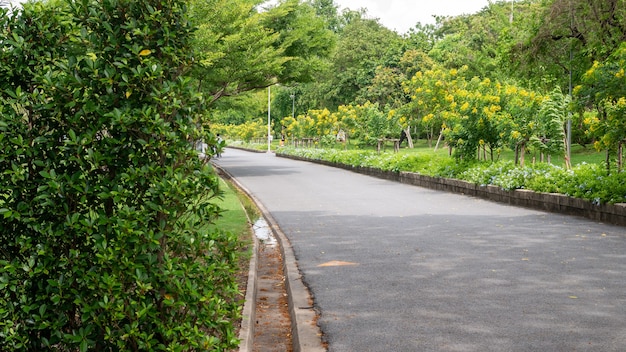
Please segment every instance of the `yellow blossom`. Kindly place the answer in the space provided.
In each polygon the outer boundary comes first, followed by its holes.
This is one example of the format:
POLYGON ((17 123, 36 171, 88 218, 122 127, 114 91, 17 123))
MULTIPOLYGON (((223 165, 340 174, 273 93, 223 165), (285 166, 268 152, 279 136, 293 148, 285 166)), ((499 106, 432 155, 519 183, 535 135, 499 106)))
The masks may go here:
POLYGON ((600 64, 598 61, 594 61, 593 65, 592 66, 589 70, 587 70, 584 76, 588 78, 592 76, 595 72, 597 68, 598 68, 600 64))

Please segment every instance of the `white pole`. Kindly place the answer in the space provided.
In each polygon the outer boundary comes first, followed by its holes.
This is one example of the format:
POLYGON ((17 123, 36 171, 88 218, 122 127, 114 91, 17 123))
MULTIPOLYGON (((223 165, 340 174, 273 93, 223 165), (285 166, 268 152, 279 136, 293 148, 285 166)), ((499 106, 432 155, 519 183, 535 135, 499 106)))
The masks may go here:
MULTIPOLYGON (((567 120, 566 129, 566 165, 567 169, 571 169, 571 154, 572 122, 572 116, 571 111, 569 111, 567 120)), ((572 42, 570 38, 569 45, 570 43, 569 52, 569 90, 570 102, 572 98, 572 61, 573 59, 572 42)), ((570 9, 570 25, 573 26, 573 14, 571 6, 571 0, 569 1, 570 9)))
POLYGON ((271 151, 271 130, 270 126, 271 122, 271 94, 270 86, 268 86, 268 116, 267 135, 268 148, 267 152, 270 153, 271 151))

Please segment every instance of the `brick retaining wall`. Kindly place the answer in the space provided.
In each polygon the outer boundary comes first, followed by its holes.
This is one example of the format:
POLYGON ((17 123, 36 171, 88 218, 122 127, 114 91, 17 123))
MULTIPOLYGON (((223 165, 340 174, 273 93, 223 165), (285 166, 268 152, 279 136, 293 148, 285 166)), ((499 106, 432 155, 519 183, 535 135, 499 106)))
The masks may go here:
POLYGON ((522 189, 508 191, 492 185, 478 185, 466 181, 428 176, 410 172, 395 172, 366 167, 358 167, 321 160, 315 160, 277 153, 276 156, 318 163, 376 177, 427 188, 437 190, 468 195, 497 202, 557 213, 585 217, 592 220, 626 226, 626 203, 612 204, 595 204, 590 201, 561 194, 549 193, 543 193, 522 189))

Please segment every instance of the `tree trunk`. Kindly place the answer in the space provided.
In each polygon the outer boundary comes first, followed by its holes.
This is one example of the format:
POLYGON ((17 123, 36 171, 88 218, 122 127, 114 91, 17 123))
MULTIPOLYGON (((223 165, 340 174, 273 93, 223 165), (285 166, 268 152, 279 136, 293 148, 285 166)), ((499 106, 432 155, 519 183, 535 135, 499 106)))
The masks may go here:
POLYGON ((436 145, 434 149, 434 151, 437 151, 439 145, 442 139, 443 133, 443 129, 442 129, 438 138, 436 145))
POLYGON ((525 163, 525 144, 521 144, 520 147, 520 166, 523 167, 524 167, 525 163))
POLYGON ((433 132, 434 134, 432 127, 428 133, 427 131, 427 135, 428 143, 429 148, 433 147, 432 146, 433 132))
POLYGON ((619 142, 618 145, 617 167, 618 171, 616 172, 621 173, 622 169, 623 149, 623 142, 619 142))
POLYGON ((564 151, 565 149, 564 157, 565 165, 567 170, 570 170, 571 168, 571 161, 570 159, 571 151, 569 147, 566 139, 564 137, 564 144, 565 146, 564 151))
POLYGON ((611 174, 610 173, 610 151, 611 150, 607 149, 606 156, 606 165, 607 175, 611 174))
POLYGON ((406 136, 409 148, 412 149, 414 148, 414 144, 413 143, 410 128, 410 126, 408 126, 405 131, 406 136))

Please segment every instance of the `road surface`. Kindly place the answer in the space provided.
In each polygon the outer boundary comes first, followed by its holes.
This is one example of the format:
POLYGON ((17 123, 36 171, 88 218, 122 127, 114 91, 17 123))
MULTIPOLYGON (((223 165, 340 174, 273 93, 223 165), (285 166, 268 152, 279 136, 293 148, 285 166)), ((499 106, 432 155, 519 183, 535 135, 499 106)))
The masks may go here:
POLYGON ((626 229, 583 219, 504 205, 466 196, 441 192, 370 177, 335 168, 263 154, 228 149, 217 162, 250 191, 270 212, 292 244, 299 268, 321 314, 319 323, 330 352, 379 351, 626 351, 626 229))

